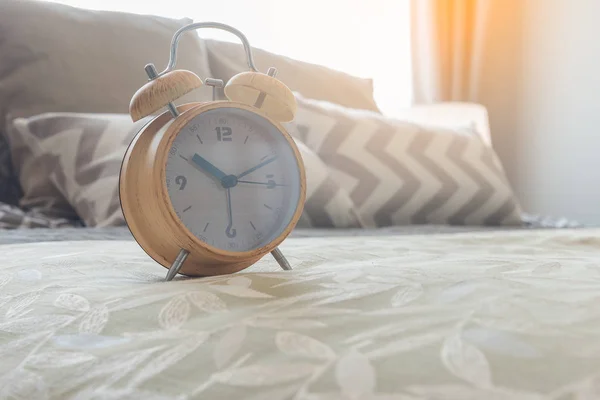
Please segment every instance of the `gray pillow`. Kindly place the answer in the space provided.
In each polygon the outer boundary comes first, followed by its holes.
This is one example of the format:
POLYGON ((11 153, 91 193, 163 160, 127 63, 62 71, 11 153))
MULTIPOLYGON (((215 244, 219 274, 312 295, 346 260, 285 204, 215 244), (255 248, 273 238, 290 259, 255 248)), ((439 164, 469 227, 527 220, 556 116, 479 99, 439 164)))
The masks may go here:
MULTIPOLYGON (((188 19, 175 20, 155 16, 88 10, 48 2, 25 0, 1 0, 0 8, 0 134, 5 133, 13 118, 31 116, 47 112, 127 113, 130 100, 135 91, 148 81, 143 67, 152 61, 160 71, 166 67, 169 57, 170 42, 176 30, 192 21, 188 19)), ((177 68, 188 69, 204 78, 211 75, 203 42, 194 32, 183 35, 179 48, 177 68)), ((180 101, 202 101, 210 98, 210 89, 201 88, 180 101)))

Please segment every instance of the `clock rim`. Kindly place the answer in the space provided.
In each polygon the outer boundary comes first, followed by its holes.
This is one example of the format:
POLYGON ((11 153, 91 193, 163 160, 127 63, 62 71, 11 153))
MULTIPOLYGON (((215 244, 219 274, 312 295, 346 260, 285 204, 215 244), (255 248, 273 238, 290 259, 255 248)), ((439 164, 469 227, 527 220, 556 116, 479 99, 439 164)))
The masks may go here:
MULTIPOLYGON (((155 235, 145 229, 147 225, 142 218, 146 213, 140 212, 141 206, 137 200, 142 191, 152 191, 152 184, 140 185, 134 178, 139 178, 139 174, 145 172, 147 177, 154 176, 153 165, 140 168, 140 164, 148 163, 149 150, 148 145, 148 139, 160 135, 163 128, 173 120, 168 110, 153 117, 140 128, 127 147, 122 160, 119 176, 119 202, 126 226, 141 249, 152 259, 163 267, 168 268, 172 263, 163 252, 154 247, 155 235), (135 189, 129 189, 132 185, 135 189), (134 207, 137 204, 139 208, 134 207)), ((199 105, 202 103, 188 103, 176 107, 181 114, 199 105)), ((146 200, 149 206, 154 206, 155 198, 151 197, 146 200)), ((171 241, 178 240, 174 236, 171 241)), ((170 224, 165 220, 166 225, 170 224)))
POLYGON ((224 100, 200 104, 187 110, 176 118, 166 130, 161 140, 157 145, 155 161, 159 169, 160 189, 161 198, 165 199, 165 208, 171 220, 175 222, 190 241, 204 252, 215 256, 219 259, 226 258, 232 261, 262 257, 273 250, 286 239, 297 224, 303 211, 306 199, 306 177, 305 166, 299 150, 293 138, 282 124, 263 113, 257 108, 243 103, 224 100), (280 235, 264 245, 247 251, 237 252, 220 249, 201 240, 188 229, 176 213, 170 198, 166 182, 166 168, 169 152, 177 136, 192 119, 205 112, 221 108, 237 108, 245 110, 265 119, 275 127, 286 140, 291 148, 298 168, 300 189, 296 208, 289 223, 285 226, 280 235))

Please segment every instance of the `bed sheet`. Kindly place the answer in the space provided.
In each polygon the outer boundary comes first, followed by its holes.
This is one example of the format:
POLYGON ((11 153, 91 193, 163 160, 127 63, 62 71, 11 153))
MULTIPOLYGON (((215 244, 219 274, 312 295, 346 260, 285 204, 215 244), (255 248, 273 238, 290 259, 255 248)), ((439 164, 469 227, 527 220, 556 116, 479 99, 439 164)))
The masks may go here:
POLYGON ((281 272, 270 256, 243 272, 228 276, 162 282, 166 270, 149 259, 133 240, 87 240, 8 244, 0 245, 0 398, 55 399, 313 399, 391 399, 414 400, 437 399, 595 399, 600 397, 600 229, 564 229, 446 233, 407 235, 292 237, 281 245, 295 270, 281 272))

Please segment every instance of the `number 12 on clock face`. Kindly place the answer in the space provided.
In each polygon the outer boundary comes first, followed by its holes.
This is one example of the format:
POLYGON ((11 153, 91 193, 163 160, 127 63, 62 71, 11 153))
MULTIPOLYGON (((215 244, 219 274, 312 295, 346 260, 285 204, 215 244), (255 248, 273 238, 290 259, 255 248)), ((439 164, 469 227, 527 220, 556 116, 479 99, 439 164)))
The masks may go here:
POLYGON ((215 128, 217 137, 217 141, 221 141, 226 142, 232 141, 231 134, 232 136, 232 132, 231 128, 227 127, 217 127, 215 128))

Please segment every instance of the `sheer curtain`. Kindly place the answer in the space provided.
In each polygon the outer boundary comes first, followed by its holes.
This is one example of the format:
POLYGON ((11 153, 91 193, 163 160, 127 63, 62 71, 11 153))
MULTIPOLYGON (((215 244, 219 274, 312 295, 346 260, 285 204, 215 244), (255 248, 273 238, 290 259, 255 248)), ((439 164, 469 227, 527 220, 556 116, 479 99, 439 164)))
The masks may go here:
POLYGON ((433 103, 443 101, 475 101, 479 98, 481 73, 483 68, 485 48, 489 23, 492 0, 412 0, 411 13, 412 44, 413 54, 412 60, 414 68, 414 100, 419 103, 433 103))
MULTIPOLYGON (((384 114, 392 115, 401 108, 409 105, 412 100, 409 25, 409 14, 410 0, 216 0, 205 1, 173 0, 160 2, 111 0, 48 0, 78 7, 102 10, 110 10, 146 14, 152 14, 175 18, 188 17, 198 21, 216 21, 230 24, 243 31, 253 46, 301 60, 322 65, 354 75, 374 79, 376 101, 384 114)), ((220 31, 207 30, 199 32, 202 36, 235 42, 235 37, 220 31)))
POLYGON ((524 51, 523 36, 525 9, 523 0, 411 0, 411 31, 414 99, 415 103, 428 104, 445 101, 475 102, 485 106, 489 117, 490 129, 494 147, 502 161, 510 180, 515 183, 523 179, 519 164, 531 155, 522 153, 524 146, 517 134, 523 109, 522 70, 524 51))

